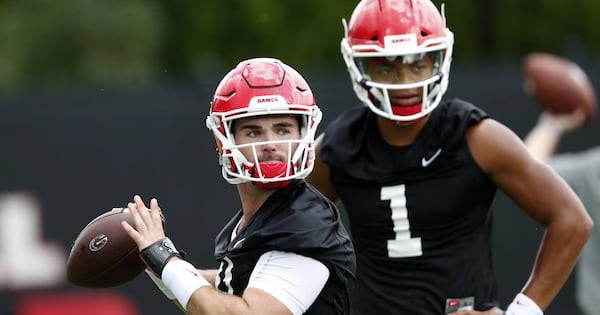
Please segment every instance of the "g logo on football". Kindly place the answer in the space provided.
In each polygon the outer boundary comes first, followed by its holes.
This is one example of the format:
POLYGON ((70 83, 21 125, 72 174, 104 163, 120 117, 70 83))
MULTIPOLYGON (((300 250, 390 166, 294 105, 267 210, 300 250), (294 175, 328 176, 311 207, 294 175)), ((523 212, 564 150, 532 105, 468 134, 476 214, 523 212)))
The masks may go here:
POLYGON ((100 234, 96 236, 90 241, 89 246, 90 251, 95 252, 101 250, 108 242, 108 238, 105 234, 100 234))

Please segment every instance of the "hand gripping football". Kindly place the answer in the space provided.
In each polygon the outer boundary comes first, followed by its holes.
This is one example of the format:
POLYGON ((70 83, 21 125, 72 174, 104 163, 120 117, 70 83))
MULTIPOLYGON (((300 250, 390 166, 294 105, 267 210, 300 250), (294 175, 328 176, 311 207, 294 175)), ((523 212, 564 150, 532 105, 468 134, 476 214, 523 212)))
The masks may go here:
POLYGON ((575 63, 565 58, 547 53, 530 53, 524 60, 523 69, 525 77, 525 90, 535 98, 542 107, 553 113, 569 113, 578 107, 582 107, 587 120, 591 120, 596 117, 597 107, 597 103, 594 88, 586 73, 575 63))
POLYGON ((91 221, 79 234, 73 244, 67 262, 67 278, 69 282, 80 287, 99 288, 114 287, 130 281, 136 277, 145 269, 145 265, 139 256, 138 247, 121 226, 121 222, 125 221, 135 227, 131 214, 127 208, 115 208, 110 211, 103 213, 91 221))

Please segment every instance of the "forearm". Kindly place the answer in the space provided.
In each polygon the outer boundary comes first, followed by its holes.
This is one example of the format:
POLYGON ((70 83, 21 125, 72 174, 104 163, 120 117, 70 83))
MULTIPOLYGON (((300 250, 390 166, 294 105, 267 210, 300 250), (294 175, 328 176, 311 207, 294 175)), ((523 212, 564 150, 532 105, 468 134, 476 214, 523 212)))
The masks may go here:
POLYGON ((545 160, 554 154, 562 135, 575 129, 582 125, 585 121, 585 113, 581 108, 571 113, 563 114, 554 114, 547 112, 541 114, 536 125, 525 138, 524 141, 531 154, 538 159, 545 160))
POLYGON ((251 314, 249 304, 243 299, 237 296, 224 293, 208 287, 201 287, 193 293, 187 306, 188 315, 230 314, 251 314))
POLYGON ((566 222, 563 220, 548 225, 541 244, 531 276, 524 288, 522 292, 536 302, 541 309, 546 309, 558 293, 568 278, 575 265, 581 250, 587 240, 592 228, 591 220, 586 216, 581 215, 579 219, 570 219, 566 222))
POLYGON ((161 291, 165 297, 166 297, 174 303, 182 312, 187 314, 187 311, 185 309, 179 302, 171 290, 167 288, 163 281, 158 277, 151 271, 148 269, 146 269, 145 272, 148 276, 155 284, 161 291))
POLYGON ((201 276, 205 278, 212 285, 198 288, 190 292, 191 296, 185 307, 180 303, 177 297, 167 286, 162 280, 157 277, 150 271, 146 270, 146 272, 152 281, 158 286, 165 296, 171 300, 182 312, 189 315, 196 314, 240 314, 248 312, 246 303, 239 297, 231 295, 223 294, 213 289, 217 272, 217 270, 198 270, 201 276), (208 290, 201 290, 205 288, 208 290))
POLYGON ((545 160, 553 155, 557 147, 562 134, 561 130, 555 126, 550 122, 544 122, 541 118, 540 121, 529 133, 524 140, 524 142, 531 154, 535 157, 541 160, 545 160))
POLYGON ((249 314, 272 315, 282 315, 303 314, 314 302, 327 283, 330 275, 329 269, 321 262, 312 258, 286 252, 273 251, 262 254, 257 262, 246 287, 241 297, 212 289, 200 288, 194 291, 187 306, 191 314, 249 314), (308 279, 307 274, 311 275, 308 279))
MULTIPOLYGON (((205 287, 201 287, 194 291, 187 305, 187 311, 186 307, 182 306, 176 297, 167 296, 182 312, 189 315, 200 314, 239 314, 248 313, 249 309, 248 305, 242 298, 232 295, 224 294, 207 286, 205 287), (206 287, 206 291, 202 289, 206 287)), ((157 283, 163 292, 164 294, 165 290, 161 287, 162 284, 157 283)))
POLYGON ((218 274, 218 270, 216 269, 199 269, 200 274, 210 283, 212 287, 215 287, 215 283, 217 274, 218 274))
POLYGON ((197 270, 190 264, 182 260, 174 259, 166 265, 162 275, 165 285, 171 290, 178 301, 188 315, 227 314, 291 314, 288 309, 274 298, 270 296, 266 299, 267 293, 258 289, 248 288, 244 291, 243 297, 219 291, 214 288, 200 273, 196 274, 197 270))

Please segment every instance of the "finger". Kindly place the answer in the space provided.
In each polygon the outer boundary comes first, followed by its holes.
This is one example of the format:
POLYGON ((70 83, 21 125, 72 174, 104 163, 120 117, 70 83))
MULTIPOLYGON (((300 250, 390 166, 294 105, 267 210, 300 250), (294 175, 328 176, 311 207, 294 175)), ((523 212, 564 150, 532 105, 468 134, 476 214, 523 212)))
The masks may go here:
POLYGON ((137 230, 134 229, 129 223, 125 221, 121 221, 121 225, 125 231, 138 245, 139 248, 139 244, 140 236, 137 230))
POLYGON ((148 228, 152 228, 153 225, 152 220, 149 213, 151 209, 148 209, 139 195, 135 195, 134 198, 134 202, 137 207, 139 211, 138 212, 140 216, 148 227, 148 228))
POLYGON ((154 223, 158 226, 162 226, 162 211, 158 204, 158 202, 156 198, 152 198, 150 202, 151 213, 153 222, 154 223))
POLYGON ((137 231, 142 232, 142 233, 147 230, 146 224, 145 223, 143 219, 141 218, 140 213, 135 203, 129 202, 128 205, 127 205, 131 215, 137 231))
POLYGON ((128 222, 122 220, 121 225, 129 236, 133 239, 137 246, 139 251, 140 251, 148 246, 152 243, 146 239, 144 235, 134 229, 128 222))
POLYGON ((133 201, 138 208, 140 210, 144 209, 148 209, 142 199, 139 195, 135 195, 133 199, 133 201))
POLYGON ((134 204, 135 202, 138 207, 146 208, 146 207, 142 199, 139 195, 135 195, 133 199, 134 199, 134 204))
POLYGON ((164 213, 160 207, 158 203, 158 199, 157 201, 155 197, 154 199, 156 200, 156 206, 159 211, 160 223, 163 227, 164 229, 165 218, 164 213))
POLYGON ((585 108, 581 106, 578 106, 575 110, 573 116, 573 120, 574 120, 573 124, 577 127, 581 125, 585 122, 587 118, 585 108))

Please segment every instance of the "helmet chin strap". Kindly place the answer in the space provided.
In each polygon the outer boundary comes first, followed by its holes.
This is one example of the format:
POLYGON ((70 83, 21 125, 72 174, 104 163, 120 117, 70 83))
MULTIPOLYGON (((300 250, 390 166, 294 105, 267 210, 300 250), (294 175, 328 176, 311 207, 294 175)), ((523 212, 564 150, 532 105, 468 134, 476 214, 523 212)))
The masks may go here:
MULTIPOLYGON (((283 162, 278 162, 274 163, 258 163, 258 167, 260 168, 260 173, 264 178, 268 178, 270 179, 274 178, 287 176, 286 172, 288 168, 288 164, 283 162)), ((279 189, 285 187, 289 184, 291 180, 286 180, 270 182, 252 182, 257 187, 263 189, 279 189)), ((252 177, 259 178, 259 170, 256 169, 256 163, 252 169, 252 177)))

